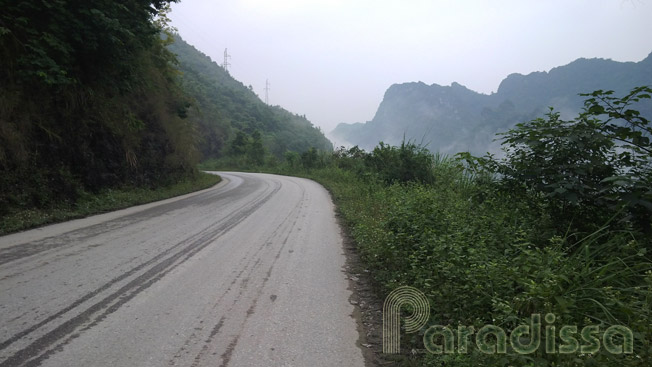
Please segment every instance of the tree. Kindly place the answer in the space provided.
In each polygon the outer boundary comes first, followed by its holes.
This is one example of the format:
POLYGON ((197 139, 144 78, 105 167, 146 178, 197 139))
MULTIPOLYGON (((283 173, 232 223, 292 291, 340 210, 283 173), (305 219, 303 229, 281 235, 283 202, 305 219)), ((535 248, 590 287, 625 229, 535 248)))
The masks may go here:
POLYGON ((230 145, 230 154, 236 156, 241 156, 245 154, 247 150, 248 138, 246 134, 242 131, 238 131, 235 137, 230 145))
POLYGON ((265 149, 262 142, 262 137, 260 131, 256 130, 252 134, 250 143, 248 149, 248 157, 251 163, 255 165, 261 165, 264 163, 265 153, 265 149))
POLYGON ((46 2, 34 0, 27 0, 3 5, 3 11, 0 20, 0 44, 3 51, 3 64, 12 67, 4 70, 25 82, 42 82, 49 85, 63 85, 101 80, 111 84, 122 82, 133 75, 130 65, 137 51, 149 48, 155 41, 160 30, 154 22, 154 18, 160 10, 165 15, 165 9, 171 1, 165 0, 134 0, 117 2, 81 1, 65 1, 46 2))
POLYGON ((318 160, 318 154, 317 150, 313 147, 311 147, 311 148, 301 154, 301 162, 304 168, 309 169, 315 168, 317 166, 318 160))
POLYGON ((299 163, 301 159, 301 157, 297 152, 291 151, 285 151, 284 156, 285 160, 288 165, 293 168, 296 168, 299 163))
POLYGON ((129 184, 153 186, 163 184, 194 174, 197 158, 195 125, 185 119, 188 102, 176 83, 175 58, 164 46, 165 42, 160 36, 165 20, 156 24, 154 20, 159 10, 164 14, 169 1, 153 0, 95 1, 53 1, 26 0, 4 2, 0 14, 0 165, 0 204, 3 208, 28 205, 46 206, 50 203, 73 202, 80 191, 95 191, 110 186, 129 184))
POLYGON ((381 180, 388 184, 413 182, 432 183, 434 179, 432 173, 433 157, 427 149, 423 147, 410 142, 403 141, 400 146, 393 146, 380 142, 371 153, 365 156, 365 165, 378 175, 381 180))
POLYGON ((561 120, 560 114, 551 109, 545 117, 522 123, 502 135, 502 144, 506 153, 505 158, 498 160, 491 156, 479 158, 466 153, 460 155, 471 167, 496 173, 502 186, 509 191, 535 195, 542 194, 549 200, 559 222, 563 225, 569 225, 575 218, 582 217, 584 223, 606 220, 615 212, 624 211, 625 218, 644 231, 652 230, 650 221, 652 212, 652 146, 650 142, 652 130, 648 119, 629 107, 651 97, 652 88, 639 86, 623 97, 613 97, 613 91, 599 90, 589 94, 582 94, 586 99, 583 112, 573 120, 561 120))

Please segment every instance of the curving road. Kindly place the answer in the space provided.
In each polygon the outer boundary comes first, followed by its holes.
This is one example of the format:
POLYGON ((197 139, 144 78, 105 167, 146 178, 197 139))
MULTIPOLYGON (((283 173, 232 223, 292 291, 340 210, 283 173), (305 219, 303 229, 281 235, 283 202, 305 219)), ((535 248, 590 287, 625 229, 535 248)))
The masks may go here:
POLYGON ((225 180, 214 188, 168 200, 6 236, 0 238, 0 366, 327 366, 365 366, 362 353, 358 346, 358 333, 346 277, 342 270, 345 261, 340 234, 329 195, 324 188, 310 180, 265 174, 219 173, 225 180))

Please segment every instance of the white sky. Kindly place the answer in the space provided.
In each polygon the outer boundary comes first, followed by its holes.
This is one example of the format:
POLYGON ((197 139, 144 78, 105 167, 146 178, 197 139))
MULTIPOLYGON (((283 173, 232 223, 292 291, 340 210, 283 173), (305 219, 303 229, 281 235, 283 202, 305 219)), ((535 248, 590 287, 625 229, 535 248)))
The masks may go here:
POLYGON ((249 86, 264 100, 266 78, 270 81, 269 102, 305 116, 328 133, 340 122, 363 122, 371 120, 387 88, 392 84, 417 81, 447 85, 455 81, 473 90, 488 94, 496 91, 502 79, 514 72, 525 74, 535 71, 546 71, 579 58, 606 58, 618 61, 640 61, 652 52, 652 4, 648 0, 245 0, 184 0, 172 6, 170 17, 184 39, 222 65, 225 47, 231 56, 229 70, 232 76, 249 86))

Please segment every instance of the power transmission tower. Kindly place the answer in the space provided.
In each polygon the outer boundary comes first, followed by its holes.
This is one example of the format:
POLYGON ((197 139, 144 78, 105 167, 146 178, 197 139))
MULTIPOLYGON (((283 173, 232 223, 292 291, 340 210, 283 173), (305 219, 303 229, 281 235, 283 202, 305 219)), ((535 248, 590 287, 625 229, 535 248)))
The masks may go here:
POLYGON ((232 57, 228 54, 228 50, 229 49, 225 48, 224 53, 224 61, 222 66, 227 73, 228 73, 228 68, 231 64, 229 63, 229 59, 232 57))
POLYGON ((269 98, 269 93, 270 87, 269 89, 270 84, 268 80, 269 79, 266 79, 265 94, 265 103, 269 105, 269 101, 268 96, 269 98))

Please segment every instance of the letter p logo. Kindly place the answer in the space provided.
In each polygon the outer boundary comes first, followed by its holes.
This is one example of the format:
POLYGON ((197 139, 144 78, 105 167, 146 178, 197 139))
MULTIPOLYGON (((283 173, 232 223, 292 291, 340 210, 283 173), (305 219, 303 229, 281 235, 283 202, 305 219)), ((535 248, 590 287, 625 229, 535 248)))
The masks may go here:
POLYGON ((389 294, 385 300, 383 307, 383 353, 392 354, 396 354, 400 352, 400 329, 401 307, 406 306, 410 306, 412 310, 412 314, 404 318, 405 331, 408 333, 414 333, 426 325, 430 315, 430 309, 428 301, 424 294, 420 291, 414 288, 407 286, 403 286, 395 289, 389 294))

